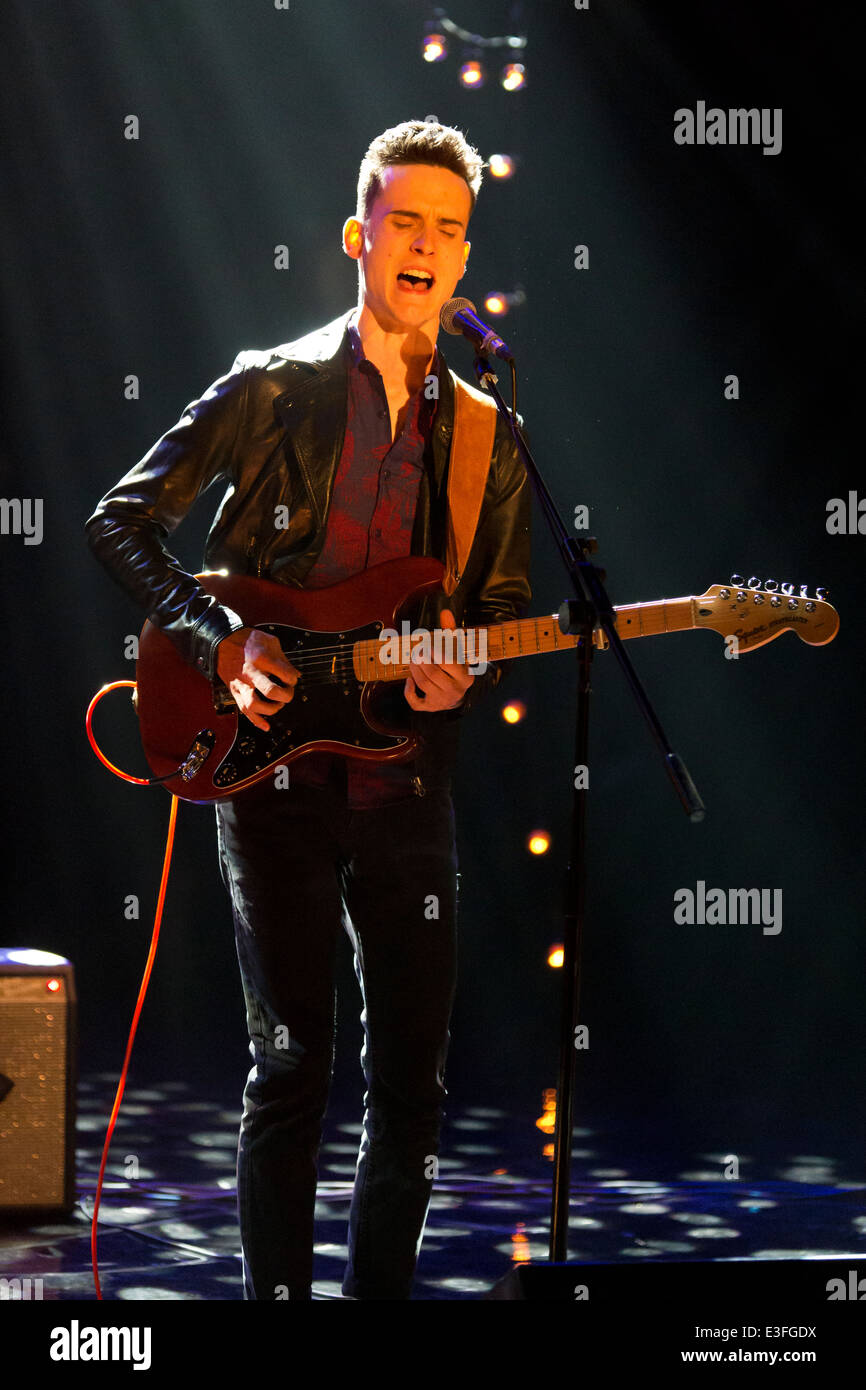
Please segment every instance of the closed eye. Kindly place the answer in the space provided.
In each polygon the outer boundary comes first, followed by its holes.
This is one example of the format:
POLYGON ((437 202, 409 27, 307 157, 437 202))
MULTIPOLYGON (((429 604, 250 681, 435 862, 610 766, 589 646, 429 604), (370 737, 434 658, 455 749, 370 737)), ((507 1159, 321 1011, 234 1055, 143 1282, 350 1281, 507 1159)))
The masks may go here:
MULTIPOLYGON (((413 225, 412 221, 399 219, 392 214, 392 222, 394 226, 401 230, 409 229, 413 225)), ((448 231, 443 228, 439 228, 440 234, 450 239, 456 239, 457 233, 448 231)))

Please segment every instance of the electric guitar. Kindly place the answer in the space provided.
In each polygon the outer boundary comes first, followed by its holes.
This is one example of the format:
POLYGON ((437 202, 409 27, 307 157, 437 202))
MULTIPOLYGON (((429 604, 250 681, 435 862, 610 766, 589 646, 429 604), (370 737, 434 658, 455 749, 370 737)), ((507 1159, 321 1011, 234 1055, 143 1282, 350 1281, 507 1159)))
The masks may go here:
MULTIPOLYGON (((405 761, 414 755, 418 741, 408 724, 410 711, 399 686, 411 672, 411 657, 466 662, 470 665, 574 648, 579 638, 562 632, 555 614, 514 620, 474 629, 414 631, 404 615, 426 594, 440 587, 444 567, 433 557, 411 556, 384 562, 327 589, 306 591, 250 576, 213 572, 197 575, 204 589, 240 615, 245 625, 276 635, 286 658, 301 673, 291 701, 269 717, 269 730, 259 730, 241 713, 227 687, 196 670, 161 630, 146 621, 140 637, 135 698, 144 753, 154 774, 179 798, 204 804, 233 796, 282 766, 316 750, 376 761, 405 761)), ((818 590, 815 598, 791 585, 760 587, 760 580, 733 577, 730 585, 715 585, 702 595, 615 607, 616 632, 624 639, 707 627, 736 642, 737 653, 763 646, 788 630, 813 646, 832 642, 839 628, 839 615, 818 590)), ((610 645, 601 628, 592 637, 600 650, 610 645)))

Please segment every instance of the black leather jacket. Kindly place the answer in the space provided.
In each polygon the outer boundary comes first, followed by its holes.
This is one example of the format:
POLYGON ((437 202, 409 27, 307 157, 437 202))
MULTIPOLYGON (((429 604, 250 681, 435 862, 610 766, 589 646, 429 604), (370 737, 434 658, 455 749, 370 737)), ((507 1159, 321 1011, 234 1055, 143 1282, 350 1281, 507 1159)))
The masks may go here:
MULTIPOLYGON (((230 371, 187 407, 176 425, 104 496, 84 527, 91 550, 118 583, 203 673, 214 678, 217 643, 244 624, 239 616, 217 602, 166 550, 163 541, 179 525, 199 495, 220 478, 228 485, 207 538, 203 569, 248 573, 300 587, 322 549, 331 494, 343 444, 347 412, 347 324, 351 310, 322 329, 271 350, 240 352, 230 371), (288 526, 276 526, 276 507, 288 506, 288 526)), ((509 433, 500 419, 476 535, 465 571, 450 598, 426 598, 414 621, 434 628, 441 606, 450 606, 458 625, 483 625, 522 616, 530 602, 530 483, 509 433)), ((454 405, 453 375, 440 352, 439 398, 432 437, 426 449, 410 550, 445 560, 447 474, 454 405)), ((502 668, 491 662, 485 675, 476 677, 460 708, 411 721, 419 728, 460 715, 501 680, 502 668)))

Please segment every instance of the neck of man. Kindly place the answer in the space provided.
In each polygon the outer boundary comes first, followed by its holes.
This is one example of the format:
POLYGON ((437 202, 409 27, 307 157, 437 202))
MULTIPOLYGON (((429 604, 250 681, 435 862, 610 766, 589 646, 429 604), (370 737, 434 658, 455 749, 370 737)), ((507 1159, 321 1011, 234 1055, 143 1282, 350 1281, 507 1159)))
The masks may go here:
POLYGON ((431 368, 436 346, 436 333, 431 325, 391 332, 381 324, 372 311, 362 300, 356 312, 355 320, 365 355, 379 370, 387 387, 397 389, 405 387, 408 394, 414 394, 423 384, 431 368))

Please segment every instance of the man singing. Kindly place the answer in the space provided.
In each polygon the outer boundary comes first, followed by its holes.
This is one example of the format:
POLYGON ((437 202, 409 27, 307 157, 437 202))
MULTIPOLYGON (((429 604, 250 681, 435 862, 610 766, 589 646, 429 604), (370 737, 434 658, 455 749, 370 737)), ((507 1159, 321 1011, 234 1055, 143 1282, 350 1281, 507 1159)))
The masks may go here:
MULTIPOLYGON (((347 1298, 408 1300, 432 1191, 445 1093, 444 1076, 456 975, 457 865, 451 779, 461 718, 503 675, 495 662, 474 676, 466 664, 433 659, 393 688, 420 746, 410 763, 375 763, 314 751, 291 763, 289 779, 266 778, 216 806, 220 867, 231 902, 253 1063, 246 1082, 238 1151, 238 1200, 245 1298, 310 1300, 317 1161, 334 1057, 334 967, 339 928, 350 935, 363 1002, 364 1123, 349 1219, 349 1257, 342 1288, 347 1298)), ((466 231, 481 183, 483 161, 456 128, 410 120, 374 139, 360 167, 356 211, 343 225, 343 251, 359 264, 359 304, 319 331, 269 351, 245 351, 100 503, 85 527, 91 550, 200 673, 227 686, 246 719, 259 729, 295 695, 299 673, 283 655, 277 637, 244 625, 169 554, 163 542, 216 478, 228 484, 208 537, 204 565, 307 589, 323 589, 398 556, 431 555, 446 563, 449 530, 448 489, 458 380, 437 348, 440 310, 465 272, 470 247, 466 231)), ((448 593, 426 598, 413 619, 427 628, 484 625, 520 617, 529 605, 530 494, 526 474, 507 428, 498 419, 477 523, 463 571, 454 571, 448 593)))

